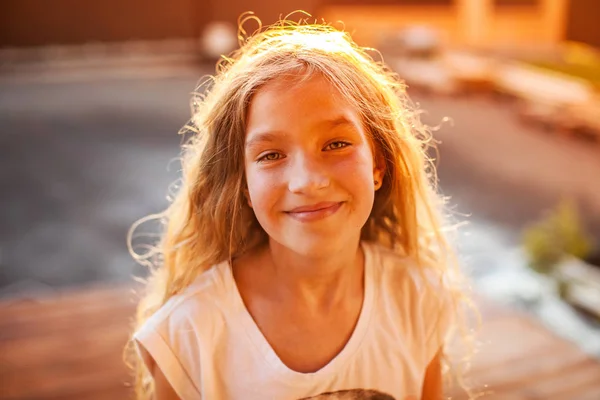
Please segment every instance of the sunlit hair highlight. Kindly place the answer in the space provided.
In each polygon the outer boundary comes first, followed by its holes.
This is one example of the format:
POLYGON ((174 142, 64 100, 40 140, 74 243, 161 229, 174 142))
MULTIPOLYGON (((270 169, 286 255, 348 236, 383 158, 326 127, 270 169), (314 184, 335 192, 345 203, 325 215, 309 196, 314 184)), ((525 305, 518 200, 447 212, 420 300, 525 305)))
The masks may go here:
MULTIPOLYGON (((151 272, 137 310, 135 329, 139 327, 170 298, 183 290, 201 273, 219 262, 234 259, 248 250, 266 242, 267 237, 244 198, 245 179, 244 164, 245 125, 248 107, 254 94, 270 81, 283 77, 297 79, 298 83, 317 74, 328 80, 357 110, 378 156, 385 162, 385 174, 381 188, 376 192, 373 210, 362 232, 362 239, 378 243, 416 261, 425 275, 433 277, 447 288, 456 310, 455 320, 463 337, 469 336, 461 311, 468 298, 457 261, 446 236, 452 229, 444 219, 444 199, 438 194, 435 167, 428 155, 434 143, 429 129, 420 122, 419 113, 406 94, 406 87, 396 74, 370 56, 371 49, 361 48, 352 41, 349 34, 324 23, 298 23, 284 20, 246 36, 240 23, 240 49, 218 62, 216 75, 203 80, 192 100, 192 118, 182 131, 187 136, 181 157, 182 179, 170 206, 163 212, 141 220, 132 226, 128 239, 130 251, 139 262, 150 267, 151 272), (145 248, 145 253, 136 253, 132 242, 134 232, 148 219, 158 219, 163 225, 160 241, 145 248)), ((150 399, 153 390, 152 380, 130 343, 127 352, 136 372, 136 393, 138 399, 150 399)))

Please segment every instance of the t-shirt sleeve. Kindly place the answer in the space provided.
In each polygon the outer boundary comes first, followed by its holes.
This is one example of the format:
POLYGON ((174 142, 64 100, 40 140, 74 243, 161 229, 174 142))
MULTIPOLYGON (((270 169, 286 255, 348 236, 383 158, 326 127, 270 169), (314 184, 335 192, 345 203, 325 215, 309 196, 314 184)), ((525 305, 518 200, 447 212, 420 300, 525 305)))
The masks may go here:
POLYGON ((450 289, 442 282, 437 279, 430 279, 427 286, 429 290, 423 291, 423 307, 422 314, 425 321, 424 325, 425 333, 425 352, 426 350, 425 359, 426 363, 429 363, 440 349, 445 346, 454 320, 454 309, 450 289))
POLYGON ((194 328, 185 312, 185 309, 179 308, 175 311, 168 309, 171 307, 164 307, 151 317, 134 335, 133 339, 139 355, 150 372, 152 372, 155 365, 160 369, 173 389, 182 400, 201 399, 199 384, 196 380, 200 375, 199 341, 194 328))

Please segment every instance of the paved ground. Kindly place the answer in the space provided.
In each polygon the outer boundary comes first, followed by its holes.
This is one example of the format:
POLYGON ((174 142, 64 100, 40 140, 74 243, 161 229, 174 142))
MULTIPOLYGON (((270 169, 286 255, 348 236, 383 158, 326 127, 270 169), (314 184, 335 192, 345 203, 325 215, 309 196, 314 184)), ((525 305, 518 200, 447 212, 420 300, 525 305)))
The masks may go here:
POLYGON ((437 138, 442 141, 439 172, 442 189, 456 199, 460 211, 473 212, 476 219, 482 218, 506 228, 520 229, 541 213, 545 207, 554 205, 560 198, 570 197, 578 201, 589 228, 600 234, 600 221, 600 143, 592 143, 555 135, 533 126, 526 126, 516 117, 514 105, 488 96, 465 98, 435 97, 418 97, 425 112, 424 119, 429 125, 438 125, 446 116, 452 120, 442 123, 437 138))
POLYGON ((178 155, 179 137, 175 134, 188 117, 187 97, 196 82, 193 76, 181 78, 89 81, 81 83, 3 85, 0 94, 0 178, 2 190, 0 197, 0 240, 2 272, 0 285, 14 289, 62 286, 97 280, 127 280, 134 269, 134 263, 126 252, 125 233, 132 222, 149 213, 158 211, 166 205, 167 186, 177 175, 177 165, 169 162, 178 155))
MULTIPOLYGON (((166 205, 167 186, 177 175, 177 163, 171 162, 178 154, 179 137, 175 134, 189 116, 188 95, 199 77, 209 69, 179 70, 174 74, 143 71, 134 80, 131 74, 79 75, 75 82, 44 75, 44 80, 27 79, 14 83, 0 79, 0 294, 8 295, 28 289, 46 290, 93 281, 124 281, 142 270, 127 255, 124 235, 133 221, 166 205)), ((458 211, 472 215, 471 235, 464 239, 465 246, 470 252, 484 251, 489 262, 501 262, 493 253, 518 243, 520 229, 563 194, 575 195, 585 208, 586 220, 594 231, 600 232, 600 147, 549 136, 518 124, 508 105, 483 98, 438 98, 421 95, 415 97, 429 114, 423 116, 429 124, 436 125, 447 115, 454 122, 443 124, 438 136, 442 141, 439 173, 444 192, 452 197, 458 211)))

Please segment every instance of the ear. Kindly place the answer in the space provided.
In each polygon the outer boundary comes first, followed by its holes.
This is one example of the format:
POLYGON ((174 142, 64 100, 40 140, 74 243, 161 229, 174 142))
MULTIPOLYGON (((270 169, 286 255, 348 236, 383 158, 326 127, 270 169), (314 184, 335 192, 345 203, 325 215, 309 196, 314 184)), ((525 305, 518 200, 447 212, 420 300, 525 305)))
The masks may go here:
POLYGON ((374 170, 373 178, 374 186, 374 190, 376 191, 381 188, 383 182, 383 178, 384 174, 379 172, 379 170, 374 170))
POLYGON ((376 192, 382 185, 386 170, 386 166, 384 158, 380 155, 376 155, 375 159, 375 163, 373 171, 374 188, 376 192))

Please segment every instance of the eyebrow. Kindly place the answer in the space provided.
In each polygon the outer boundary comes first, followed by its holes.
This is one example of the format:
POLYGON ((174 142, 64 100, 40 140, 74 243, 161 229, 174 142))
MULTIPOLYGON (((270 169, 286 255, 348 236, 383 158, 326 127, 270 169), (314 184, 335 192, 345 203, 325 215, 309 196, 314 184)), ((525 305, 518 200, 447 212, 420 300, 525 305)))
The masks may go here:
MULTIPOLYGON (((281 135, 285 134, 285 132, 277 130, 272 130, 270 131, 260 132, 251 134, 251 139, 247 141, 245 147, 249 149, 256 147, 264 143, 271 142, 279 139, 281 135)), ((323 120, 314 125, 318 127, 323 127, 331 129, 341 126, 346 126, 350 127, 355 130, 358 130, 354 123, 344 116, 340 116, 332 119, 323 120)))
POLYGON ((251 139, 246 142, 246 148, 250 149, 258 146, 264 143, 275 141, 283 132, 279 131, 269 131, 257 133, 252 135, 251 139))
POLYGON ((336 118, 322 121, 318 124, 321 125, 326 126, 330 128, 333 128, 346 125, 356 129, 356 127, 354 123, 344 116, 341 116, 336 118))

